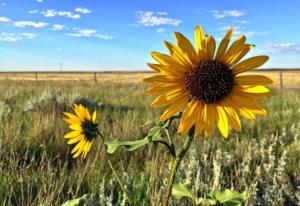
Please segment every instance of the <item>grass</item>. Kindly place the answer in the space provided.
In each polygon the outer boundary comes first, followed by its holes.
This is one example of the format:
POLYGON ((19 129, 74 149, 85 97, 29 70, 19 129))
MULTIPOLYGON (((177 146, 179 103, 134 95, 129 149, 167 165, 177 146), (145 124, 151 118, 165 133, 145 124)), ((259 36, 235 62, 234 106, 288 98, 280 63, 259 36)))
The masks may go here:
MULTIPOLYGON (((103 145, 98 141, 93 147, 86 160, 73 160, 69 154, 70 150, 62 136, 69 130, 62 120, 62 111, 70 111, 71 103, 78 102, 83 102, 91 108, 96 108, 99 114, 98 119, 103 134, 109 141, 115 138, 134 139, 145 137, 148 128, 144 126, 145 122, 159 117, 161 112, 148 107, 152 97, 142 95, 145 88, 142 84, 130 83, 103 83, 96 85, 87 82, 74 84, 22 82, 0 82, 0 201, 2 205, 58 205, 68 200, 90 194, 92 199, 99 205, 126 205, 123 195, 116 183, 106 162, 106 156, 103 145)), ((197 139, 183 163, 176 179, 191 188, 196 195, 203 196, 213 189, 231 188, 240 191, 247 191, 249 195, 246 205, 298 205, 300 197, 300 91, 291 89, 280 91, 274 90, 274 96, 263 102, 269 112, 268 116, 261 117, 255 122, 243 121, 243 129, 241 133, 232 132, 228 139, 223 139, 216 133, 209 139, 201 138, 197 139)), ((156 145, 149 145, 132 153, 119 150, 113 155, 109 155, 122 179, 125 183, 134 205, 158 205, 161 200, 167 177, 170 157, 163 147, 156 145)), ((172 205, 193 205, 188 199, 180 202, 173 200, 172 205)), ((181 144, 184 138, 174 135, 177 143, 181 144)))

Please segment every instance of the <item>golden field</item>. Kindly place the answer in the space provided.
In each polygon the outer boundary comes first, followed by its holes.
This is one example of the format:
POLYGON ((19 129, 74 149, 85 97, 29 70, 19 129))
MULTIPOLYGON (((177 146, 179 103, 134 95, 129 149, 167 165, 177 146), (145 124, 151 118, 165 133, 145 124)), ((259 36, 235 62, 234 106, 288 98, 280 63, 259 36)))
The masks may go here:
MULTIPOLYGON (((89 83, 105 83, 109 82, 122 83, 136 83, 140 82, 144 78, 154 74, 151 72, 2 72, 0 75, 0 81, 7 81, 11 80, 14 81, 38 81, 43 82, 48 81, 59 82, 61 81, 70 83, 79 81, 89 83)), ((269 76, 275 80, 275 84, 272 86, 279 88, 282 86, 284 88, 300 88, 300 70, 271 70, 269 71, 263 70, 259 71, 252 71, 247 74, 256 74, 269 76)))

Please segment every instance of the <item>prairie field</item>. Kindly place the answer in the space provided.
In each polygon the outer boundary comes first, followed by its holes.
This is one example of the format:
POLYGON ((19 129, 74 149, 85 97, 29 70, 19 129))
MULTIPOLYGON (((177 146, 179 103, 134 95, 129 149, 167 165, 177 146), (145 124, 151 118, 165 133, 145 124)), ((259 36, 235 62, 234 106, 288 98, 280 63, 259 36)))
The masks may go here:
MULTIPOLYGON (((107 155, 100 139, 96 141, 86 159, 73 159, 70 154, 70 148, 63 137, 69 130, 62 118, 64 111, 71 111, 72 103, 80 103, 97 110, 99 127, 108 142, 116 138, 135 140, 145 137, 148 127, 144 125, 148 121, 159 118, 161 111, 148 107, 153 97, 142 94, 146 86, 139 82, 141 78, 150 75, 150 73, 128 74, 96 74, 96 81, 94 74, 39 74, 36 81, 34 74, 9 76, 1 73, 0 88, 0 201, 2 206, 37 206, 60 205, 68 200, 84 196, 95 205, 107 206, 114 205, 127 205, 124 195, 118 186, 107 163, 107 158, 111 159, 127 191, 134 206, 160 205, 168 175, 170 156, 163 146, 152 144, 132 152, 119 149, 115 154, 107 155), (67 81, 72 75, 77 76, 71 81, 67 81)), ((283 205, 296 206, 300 204, 300 92, 298 88, 300 84, 299 72, 283 74, 284 83, 283 89, 279 89, 278 81, 272 86, 273 96, 261 102, 268 109, 268 115, 258 117, 256 121, 242 121, 242 132, 238 133, 232 130, 228 139, 222 138, 217 131, 210 138, 198 137, 180 167, 176 180, 189 187, 199 197, 205 197, 209 191, 216 189, 230 189, 247 192, 248 197, 244 205, 278 206, 283 205)), ((172 199, 171 205, 196 205, 188 199, 179 200, 172 199)), ((183 139, 177 136, 175 130, 171 133, 177 144, 183 144, 183 139)), ((278 78, 278 73, 274 73, 274 78, 278 78)))

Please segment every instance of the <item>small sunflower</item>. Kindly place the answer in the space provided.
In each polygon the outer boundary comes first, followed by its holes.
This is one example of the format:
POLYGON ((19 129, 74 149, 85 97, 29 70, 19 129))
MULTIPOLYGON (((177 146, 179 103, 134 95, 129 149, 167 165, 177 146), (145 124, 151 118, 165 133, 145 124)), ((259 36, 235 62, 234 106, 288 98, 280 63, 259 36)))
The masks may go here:
POLYGON ((214 38, 210 35, 205 35, 201 27, 197 26, 195 29, 195 48, 189 40, 180 33, 175 32, 176 45, 169 42, 165 41, 165 45, 169 51, 170 55, 154 52, 150 54, 159 64, 148 63, 148 66, 160 74, 144 79, 145 83, 150 84, 152 87, 145 91, 146 94, 158 95, 155 100, 150 105, 154 107, 168 107, 159 119, 162 121, 167 120, 178 112, 183 111, 179 127, 178 128, 178 133, 185 133, 189 131, 192 126, 195 126, 195 135, 199 135, 203 130, 206 137, 210 135, 216 124, 223 138, 228 136, 228 125, 230 124, 233 129, 237 131, 241 130, 240 116, 249 119, 254 120, 256 115, 264 115, 268 112, 257 101, 272 94, 264 85, 273 83, 273 80, 267 77, 259 75, 245 75, 241 76, 240 74, 258 67, 264 64, 270 58, 267 56, 256 56, 240 61, 250 50, 254 45, 246 43, 246 37, 243 35, 239 37, 229 46, 229 43, 233 32, 231 26, 217 49, 216 43, 214 38))
POLYGON ((72 149, 71 154, 73 154, 73 158, 78 158, 81 154, 84 159, 90 150, 92 144, 95 138, 97 137, 98 133, 98 125, 96 121, 97 114, 95 110, 92 115, 89 113, 88 109, 80 104, 79 105, 75 104, 73 107, 75 114, 67 113, 69 112, 64 112, 64 116, 68 117, 63 119, 69 124, 69 128, 74 131, 72 131, 68 133, 63 137, 69 140, 68 141, 67 144, 78 144, 72 149))

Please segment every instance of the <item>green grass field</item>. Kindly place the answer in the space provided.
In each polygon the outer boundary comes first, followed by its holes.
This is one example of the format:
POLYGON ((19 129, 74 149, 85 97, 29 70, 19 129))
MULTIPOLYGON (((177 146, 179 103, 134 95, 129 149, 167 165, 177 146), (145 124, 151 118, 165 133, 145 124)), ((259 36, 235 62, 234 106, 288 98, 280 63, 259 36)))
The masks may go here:
MULTIPOLYGON (((76 84, 9 82, 1 82, 0 88, 0 205, 32 206, 37 205, 59 205, 68 200, 90 194, 91 198, 99 205, 125 205, 124 196, 116 183, 106 162, 107 157, 104 147, 99 139, 93 146, 86 160, 73 160, 69 154, 70 150, 63 136, 68 131, 68 127, 62 120, 62 111, 71 111, 70 106, 75 102, 80 102, 98 110, 98 121, 102 132, 109 141, 114 138, 135 139, 144 137, 147 132, 146 121, 159 117, 161 111, 155 110, 148 106, 152 98, 143 94, 145 86, 141 84, 130 83, 126 84, 106 83, 96 85, 86 83, 76 84)), ((193 192, 199 196, 204 196, 213 189, 220 189, 227 188, 239 191, 246 191, 250 195, 244 205, 300 205, 300 90, 274 90, 274 95, 263 102, 269 113, 267 116, 259 117, 256 122, 242 121, 243 128, 241 133, 232 132, 228 139, 222 139, 217 132, 209 140, 202 137, 197 139, 184 161, 177 176, 177 180, 192 188, 193 192)), ((168 175, 168 170, 170 157, 166 150, 160 145, 153 144, 133 152, 119 150, 114 154, 109 156, 113 161, 119 175, 124 183, 134 206, 149 205, 157 206, 161 200, 168 175)), ((177 201, 173 199, 171 205, 194 205, 188 200, 177 201)), ((174 134, 175 141, 182 144, 183 140, 174 134)))

